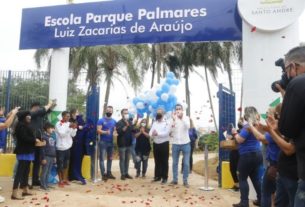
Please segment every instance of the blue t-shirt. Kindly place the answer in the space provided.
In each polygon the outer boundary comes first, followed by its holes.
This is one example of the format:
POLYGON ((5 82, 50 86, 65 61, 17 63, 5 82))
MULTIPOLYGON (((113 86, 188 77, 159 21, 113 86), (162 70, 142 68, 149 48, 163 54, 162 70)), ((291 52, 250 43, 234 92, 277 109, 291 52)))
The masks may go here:
POLYGON ((272 162, 276 162, 278 161, 278 157, 279 155, 280 149, 274 141, 269 133, 265 133, 265 137, 268 142, 266 153, 267 156, 266 157, 267 160, 272 162))
POLYGON ((240 154, 244 154, 246 153, 260 151, 260 143, 252 133, 248 131, 249 125, 247 124, 248 125, 244 125, 244 126, 241 130, 239 134, 241 137, 245 139, 245 141, 243 143, 239 144, 239 152, 240 154))
POLYGON ((104 134, 100 135, 100 139, 103 141, 109 142, 113 142, 113 135, 114 129, 116 125, 116 121, 112 118, 108 118, 104 117, 100 119, 99 119, 97 123, 97 126, 102 126, 102 130, 105 131, 110 130, 110 134, 108 135, 104 134))

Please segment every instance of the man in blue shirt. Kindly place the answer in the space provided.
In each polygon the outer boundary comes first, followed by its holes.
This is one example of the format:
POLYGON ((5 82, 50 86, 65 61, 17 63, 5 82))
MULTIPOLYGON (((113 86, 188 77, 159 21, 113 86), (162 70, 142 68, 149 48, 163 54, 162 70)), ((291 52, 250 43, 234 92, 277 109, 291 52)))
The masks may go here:
POLYGON ((111 171, 113 152, 114 145, 113 144, 113 134, 115 129, 116 123, 116 121, 112 118, 113 108, 112 106, 107 106, 106 111, 106 116, 98 120, 97 125, 97 132, 100 136, 99 146, 100 154, 100 168, 102 176, 102 178, 105 182, 108 179, 115 179, 111 172, 111 171), (107 175, 105 172, 104 159, 106 155, 107 152, 107 175))

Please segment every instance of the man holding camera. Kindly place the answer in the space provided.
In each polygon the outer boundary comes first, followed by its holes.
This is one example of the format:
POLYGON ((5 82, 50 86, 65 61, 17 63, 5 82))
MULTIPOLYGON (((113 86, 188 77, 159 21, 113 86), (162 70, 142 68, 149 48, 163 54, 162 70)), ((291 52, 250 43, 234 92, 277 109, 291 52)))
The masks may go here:
POLYGON ((289 80, 285 93, 283 101, 282 109, 279 122, 279 131, 286 137, 293 139, 295 144, 298 168, 298 175, 299 179, 298 188, 295 199, 295 203, 294 206, 301 207, 305 207, 305 124, 304 126, 305 120, 305 46, 300 46, 292 49, 286 54, 285 59, 285 71, 289 80))

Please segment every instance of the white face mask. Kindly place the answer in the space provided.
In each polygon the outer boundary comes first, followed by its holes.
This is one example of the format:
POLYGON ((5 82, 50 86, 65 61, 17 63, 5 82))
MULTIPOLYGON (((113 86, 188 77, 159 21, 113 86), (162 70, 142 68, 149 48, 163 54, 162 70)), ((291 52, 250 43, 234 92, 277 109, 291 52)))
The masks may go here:
POLYGON ((144 127, 146 126, 146 123, 141 123, 141 126, 144 127))
POLYGON ((129 114, 125 114, 124 117, 125 120, 128 120, 129 118, 129 114))

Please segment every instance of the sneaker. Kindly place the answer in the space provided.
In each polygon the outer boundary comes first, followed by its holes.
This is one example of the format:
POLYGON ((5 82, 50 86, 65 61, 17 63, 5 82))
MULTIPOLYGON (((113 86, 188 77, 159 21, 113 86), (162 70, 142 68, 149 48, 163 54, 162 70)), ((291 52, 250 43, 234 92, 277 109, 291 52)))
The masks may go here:
POLYGON ((40 186, 40 190, 43 191, 48 191, 50 190, 46 187, 42 186, 40 186))
POLYGON ((161 184, 166 184, 167 183, 167 179, 162 179, 161 184))
POLYGON ((125 180, 126 179, 124 175, 121 175, 121 180, 125 180))
POLYGON ((102 178, 102 180, 106 182, 108 179, 109 178, 105 175, 103 175, 102 178))
POLYGON ((50 189, 55 189, 55 187, 51 185, 48 185, 47 188, 50 189))
POLYGON ((0 203, 1 203, 5 202, 5 198, 1 196, 0 197, 0 203))
POLYGON ((140 173, 137 173, 135 177, 138 178, 140 177, 140 173))
POLYGON ((171 181, 169 185, 172 186, 177 185, 179 183, 176 181, 171 181))
POLYGON ((234 207, 249 207, 247 206, 246 206, 240 203, 238 203, 236 204, 231 205, 234 207))
POLYGON ((235 192, 239 192, 239 187, 238 187, 234 185, 233 187, 229 189, 230 191, 235 192))
POLYGON ((41 186, 41 182, 39 180, 34 182, 33 181, 32 186, 36 187, 34 186, 41 186))
POLYGON ((254 200, 253 203, 253 205, 258 206, 260 206, 260 202, 258 200, 254 200))
POLYGON ((142 174, 142 178, 145 178, 147 176, 144 174, 142 174))
POLYGON ((156 182, 161 181, 161 178, 159 178, 155 177, 152 181, 152 182, 156 182))
POLYGON ((189 188, 191 186, 187 183, 189 182, 184 182, 183 186, 184 184, 184 187, 189 188))
POLYGON ((86 185, 87 184, 84 178, 83 180, 82 178, 81 183, 82 185, 86 185))
POLYGON ((107 178, 110 179, 117 179, 111 174, 113 173, 111 173, 107 175, 107 178))
POLYGON ((133 177, 131 177, 128 173, 127 175, 126 173, 125 178, 129 179, 133 179, 133 177))

